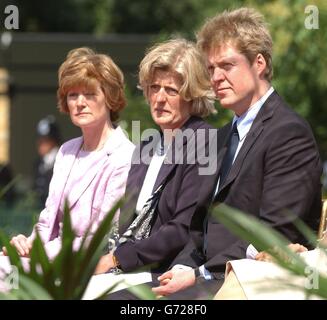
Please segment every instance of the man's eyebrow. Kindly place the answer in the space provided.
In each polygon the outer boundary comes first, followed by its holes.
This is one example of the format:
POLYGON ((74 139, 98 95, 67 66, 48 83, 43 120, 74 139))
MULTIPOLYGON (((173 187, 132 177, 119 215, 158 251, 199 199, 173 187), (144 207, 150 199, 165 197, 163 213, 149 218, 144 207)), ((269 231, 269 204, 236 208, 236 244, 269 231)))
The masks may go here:
POLYGON ((227 62, 232 62, 234 61, 234 57, 224 57, 220 58, 218 61, 214 61, 212 62, 208 61, 208 67, 217 65, 226 63, 227 62))
POLYGON ((223 57, 218 61, 216 62, 219 63, 230 62, 235 60, 235 57, 231 56, 227 57, 223 57))

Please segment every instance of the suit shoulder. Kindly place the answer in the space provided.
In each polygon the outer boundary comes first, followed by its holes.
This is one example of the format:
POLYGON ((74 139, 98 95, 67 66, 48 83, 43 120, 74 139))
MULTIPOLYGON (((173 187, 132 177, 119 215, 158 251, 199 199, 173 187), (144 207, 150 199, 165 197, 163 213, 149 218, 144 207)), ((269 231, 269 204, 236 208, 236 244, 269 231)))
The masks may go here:
POLYGON ((191 121, 188 126, 187 124, 185 128, 189 128, 197 130, 198 129, 215 129, 214 127, 203 119, 199 117, 192 117, 192 118, 193 121, 191 121))
POLYGON ((276 111, 276 119, 275 124, 276 128, 288 128, 289 130, 294 129, 309 131, 311 132, 312 131, 310 126, 307 120, 302 117, 287 104, 283 100, 283 102, 276 111))
POLYGON ((202 121, 200 125, 199 126, 200 129, 213 129, 217 130, 218 129, 212 126, 212 125, 205 121, 202 121))

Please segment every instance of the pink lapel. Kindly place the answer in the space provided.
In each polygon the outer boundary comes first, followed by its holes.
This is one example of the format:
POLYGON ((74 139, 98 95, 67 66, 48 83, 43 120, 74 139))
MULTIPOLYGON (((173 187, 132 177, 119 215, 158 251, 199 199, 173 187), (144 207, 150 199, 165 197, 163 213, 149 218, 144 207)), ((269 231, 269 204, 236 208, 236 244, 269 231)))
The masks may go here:
POLYGON ((83 169, 82 169, 85 174, 78 185, 73 188, 70 192, 69 197, 69 207, 72 208, 83 194, 88 188, 97 175, 102 174, 102 169, 103 171, 104 164, 107 160, 108 157, 105 151, 103 150, 101 151, 100 151, 96 158, 91 158, 93 159, 89 162, 85 163, 83 169))
POLYGON ((63 153, 59 161, 55 163, 55 173, 52 179, 55 179, 51 183, 51 188, 48 201, 49 199, 48 210, 53 213, 49 215, 50 219, 49 224, 51 231, 48 236, 48 240, 50 240, 54 231, 55 226, 55 222, 58 214, 61 201, 66 183, 77 154, 79 152, 82 142, 82 138, 80 137, 76 139, 67 143, 69 144, 65 146, 65 150, 58 151, 63 153))
MULTIPOLYGON (((96 158, 92 158, 90 162, 86 163, 84 169, 83 167, 83 172, 87 172, 86 173, 78 187, 70 191, 69 202, 69 207, 71 208, 75 205, 78 200, 88 188, 97 175, 102 175, 105 168, 111 153, 113 153, 115 149, 120 147, 127 139, 120 127, 117 127, 112 134, 107 140, 102 150, 98 152, 98 156, 96 158)), ((76 159, 79 148, 78 149, 75 156, 76 159)))

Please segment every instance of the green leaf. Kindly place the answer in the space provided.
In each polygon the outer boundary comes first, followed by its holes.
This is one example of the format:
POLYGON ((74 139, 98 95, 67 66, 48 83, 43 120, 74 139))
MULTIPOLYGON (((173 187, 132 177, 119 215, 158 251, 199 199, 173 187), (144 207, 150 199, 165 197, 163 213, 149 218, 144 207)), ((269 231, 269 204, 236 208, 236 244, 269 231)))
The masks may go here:
MULTIPOLYGON (((113 217, 117 210, 122 206, 123 200, 119 200, 115 205, 107 214, 103 220, 94 234, 86 250, 83 246, 84 240, 80 249, 76 254, 76 255, 80 257, 79 266, 76 270, 76 274, 74 275, 74 279, 76 286, 80 291, 76 294, 78 298, 81 298, 87 286, 89 280, 93 273, 105 246, 107 245, 107 241, 106 237, 109 232, 111 224, 113 217)), ((85 240, 88 236, 88 232, 83 239, 85 240)))
POLYGON ((129 291, 139 298, 143 300, 156 300, 156 295, 154 294, 149 286, 145 284, 140 284, 142 285, 132 286, 127 288, 128 292, 129 291))
POLYGON ((123 280, 117 282, 106 290, 96 298, 94 299, 97 300, 102 300, 106 298, 108 294, 110 294, 117 286, 123 282, 123 280))
POLYGON ((23 267, 19 256, 16 250, 10 243, 10 241, 8 237, 0 230, 0 240, 6 248, 8 253, 8 257, 10 261, 11 264, 16 266, 18 268, 19 272, 23 272, 23 267))
POLYGON ((316 247, 318 245, 316 233, 311 230, 304 222, 299 219, 295 219, 294 222, 294 224, 296 227, 304 236, 308 241, 312 247, 316 247))
POLYGON ((53 272, 52 267, 44 247, 43 243, 39 234, 36 229, 36 234, 30 255, 30 269, 28 273, 25 273, 32 279, 47 288, 48 292, 52 295, 55 295, 56 290, 56 286, 54 285, 55 281, 55 276, 53 272))
MULTIPOLYGON (((110 210, 98 227, 94 234, 91 236, 91 226, 82 239, 82 244, 78 251, 74 251, 73 247, 73 243, 76 236, 72 227, 70 216, 70 210, 66 202, 63 216, 62 237, 61 236, 62 244, 60 251, 53 261, 49 260, 43 243, 37 229, 30 254, 30 266, 29 270, 24 271, 19 257, 15 249, 10 246, 8 238, 0 232, 0 239, 8 248, 8 252, 11 264, 19 267, 19 289, 11 291, 0 296, 6 299, 81 299, 104 249, 107 245, 107 235, 110 229, 112 219, 117 210, 121 207, 123 200, 121 200, 110 210)), ((112 290, 114 287, 107 289, 112 290)))
MULTIPOLYGON (((36 282, 25 275, 20 275, 19 278, 19 287, 18 291, 22 292, 20 293, 25 293, 25 299, 32 300, 52 300, 52 298, 50 294, 40 285, 36 282)), ((17 289, 13 289, 14 292, 17 289)))

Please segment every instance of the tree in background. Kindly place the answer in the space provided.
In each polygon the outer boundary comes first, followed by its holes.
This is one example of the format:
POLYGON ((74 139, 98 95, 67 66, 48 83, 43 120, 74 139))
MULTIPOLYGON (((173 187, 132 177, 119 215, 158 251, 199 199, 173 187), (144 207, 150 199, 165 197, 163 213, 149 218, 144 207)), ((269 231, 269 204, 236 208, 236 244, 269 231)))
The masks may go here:
POLYGON ((69 32, 92 33, 104 31, 110 19, 110 8, 111 0, 70 0, 50 1, 46 2, 41 0, 1 0, 5 4, 0 6, 0 13, 6 5, 16 5, 19 10, 19 30, 26 32, 69 32))
POLYGON ((327 2, 323 0, 309 1, 300 0, 294 1, 265 1, 263 5, 258 8, 267 18, 270 23, 270 27, 274 41, 274 60, 275 80, 273 83, 276 88, 282 95, 302 116, 308 120, 311 125, 318 142, 323 158, 327 161, 327 79, 326 75, 327 65, 327 2), (310 16, 305 11, 306 5, 316 5, 319 11, 319 29, 309 29, 305 28, 305 20, 310 16))

